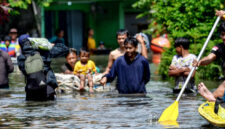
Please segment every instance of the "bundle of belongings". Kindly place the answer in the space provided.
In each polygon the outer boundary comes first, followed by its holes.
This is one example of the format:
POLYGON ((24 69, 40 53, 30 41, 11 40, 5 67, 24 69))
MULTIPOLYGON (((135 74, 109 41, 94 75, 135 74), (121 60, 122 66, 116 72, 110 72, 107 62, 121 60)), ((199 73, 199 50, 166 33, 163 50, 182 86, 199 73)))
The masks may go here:
MULTIPOLYGON (((79 86, 80 88, 80 80, 76 75, 68 74, 55 73, 56 78, 59 86, 56 90, 57 93, 72 93, 74 91, 78 91, 80 90, 79 86)), ((110 89, 112 88, 108 85, 104 86, 104 88, 101 84, 100 86, 100 81, 103 75, 104 74, 96 74, 98 75, 93 75, 93 80, 94 88, 93 86, 94 91, 99 92, 103 92, 112 90, 110 89)), ((89 91, 88 82, 88 80, 86 80, 85 85, 85 91, 89 91)))
POLYGON ((51 62, 51 58, 55 58, 61 56, 63 56, 68 53, 69 49, 64 44, 60 43, 55 43, 53 46, 47 39, 43 38, 31 38, 26 34, 19 36, 19 44, 21 48, 22 54, 17 58, 18 62, 19 69, 21 70, 25 77, 26 87, 25 85, 26 96, 26 100, 40 101, 53 100, 55 99, 55 90, 58 86, 54 73, 50 66, 51 62))

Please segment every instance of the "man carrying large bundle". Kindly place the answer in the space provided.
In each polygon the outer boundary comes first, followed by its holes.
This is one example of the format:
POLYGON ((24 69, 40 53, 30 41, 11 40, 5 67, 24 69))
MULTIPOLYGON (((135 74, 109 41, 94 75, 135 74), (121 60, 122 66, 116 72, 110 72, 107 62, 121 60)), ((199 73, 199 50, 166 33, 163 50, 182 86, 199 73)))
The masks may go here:
POLYGON ((58 85, 53 71, 50 66, 51 62, 51 58, 62 56, 68 53, 68 49, 65 45, 61 43, 56 43, 52 48, 52 45, 46 40, 42 38, 29 38, 29 36, 25 34, 19 37, 19 42, 22 52, 21 54, 18 58, 18 65, 20 69, 23 73, 25 77, 26 87, 25 86, 26 96, 26 100, 43 101, 50 100, 54 100, 55 98, 55 89, 58 85))

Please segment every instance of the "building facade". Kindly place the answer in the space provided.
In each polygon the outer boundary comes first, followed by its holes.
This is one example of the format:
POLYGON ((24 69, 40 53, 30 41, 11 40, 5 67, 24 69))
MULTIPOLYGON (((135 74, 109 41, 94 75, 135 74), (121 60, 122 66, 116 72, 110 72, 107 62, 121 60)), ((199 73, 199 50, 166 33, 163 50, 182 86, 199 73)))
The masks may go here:
POLYGON ((53 36, 57 28, 62 28, 65 32, 65 36, 64 36, 67 46, 75 48, 78 50, 83 47, 86 47, 87 32, 88 28, 92 28, 95 32, 94 37, 96 41, 97 46, 100 41, 104 42, 106 47, 113 49, 119 46, 118 45, 116 39, 116 31, 120 29, 128 29, 131 34, 137 33, 147 28, 149 23, 148 24, 147 18, 136 19, 137 15, 143 11, 132 8, 132 4, 138 0, 54 0, 49 7, 43 9, 42 14, 42 36, 49 38, 53 36))

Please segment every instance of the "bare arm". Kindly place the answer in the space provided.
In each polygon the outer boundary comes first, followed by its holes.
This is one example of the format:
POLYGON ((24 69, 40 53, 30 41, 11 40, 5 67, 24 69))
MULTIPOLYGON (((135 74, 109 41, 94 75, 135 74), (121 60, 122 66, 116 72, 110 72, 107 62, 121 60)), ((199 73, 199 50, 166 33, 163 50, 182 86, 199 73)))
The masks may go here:
POLYGON ((67 70, 66 71, 65 69, 64 74, 74 74, 73 71, 67 70))
MULTIPOLYGON (((188 76, 191 70, 187 67, 185 67, 181 68, 169 69, 169 76, 182 76, 180 75, 188 76)), ((193 78, 195 74, 195 71, 192 75, 193 78)))
POLYGON ((210 53, 210 54, 199 61, 197 65, 198 66, 203 65, 201 66, 206 65, 207 65, 214 61, 216 59, 216 55, 214 53, 210 53))
POLYGON ((216 16, 220 16, 224 21, 225 19, 224 15, 225 17, 225 11, 221 10, 216 10, 216 16))
POLYGON ((144 42, 140 44, 142 45, 141 46, 142 50, 141 48, 142 52, 141 50, 142 56, 144 56, 147 60, 148 56, 147 49, 144 42))
POLYGON ((140 42, 141 46, 141 52, 142 56, 144 56, 147 60, 148 56, 147 49, 145 45, 145 43, 142 36, 140 35, 141 34, 137 35, 137 40, 140 42))
POLYGON ((174 66, 170 66, 169 69, 169 73, 168 71, 169 76, 178 76, 182 75, 184 71, 183 70, 182 68, 178 68, 174 66))
MULTIPOLYGON (((184 76, 188 76, 191 70, 190 68, 186 67, 183 74, 184 76)), ((195 72, 197 71, 194 71, 192 75, 193 78, 195 76, 195 72)))
POLYGON ((99 74, 96 69, 94 72, 95 75, 98 75, 99 74))
POLYGON ((100 81, 100 84, 104 86, 105 86, 105 85, 107 82, 107 77, 103 77, 100 81))
POLYGON ((109 56, 108 63, 107 67, 106 68, 104 74, 103 72, 104 75, 109 73, 110 70, 112 66, 114 61, 113 58, 112 51, 109 56))

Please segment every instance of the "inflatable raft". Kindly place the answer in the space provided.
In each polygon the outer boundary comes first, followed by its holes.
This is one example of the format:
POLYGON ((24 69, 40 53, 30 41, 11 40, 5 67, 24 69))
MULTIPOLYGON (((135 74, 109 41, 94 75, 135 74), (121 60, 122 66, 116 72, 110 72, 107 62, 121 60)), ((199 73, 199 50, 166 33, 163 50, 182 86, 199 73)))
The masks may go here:
MULTIPOLYGON (((77 76, 69 74, 55 73, 56 79, 58 84, 58 88, 56 88, 56 92, 59 94, 60 93, 72 93, 74 91, 79 91, 80 89, 79 90, 80 84, 80 80, 77 76)), ((101 84, 100 86, 100 81, 103 75, 101 74, 97 74, 99 75, 93 75, 93 81, 94 85, 93 90, 96 92, 101 92, 110 91, 111 89, 112 88, 108 85, 104 86, 104 88, 101 84)), ((85 91, 89 91, 88 85, 88 81, 86 79, 85 86, 85 91)))
POLYGON ((199 114, 212 124, 219 127, 225 127, 225 110, 221 108, 219 108, 218 114, 214 113, 214 108, 215 102, 206 102, 201 105, 200 106, 198 109, 199 114))

